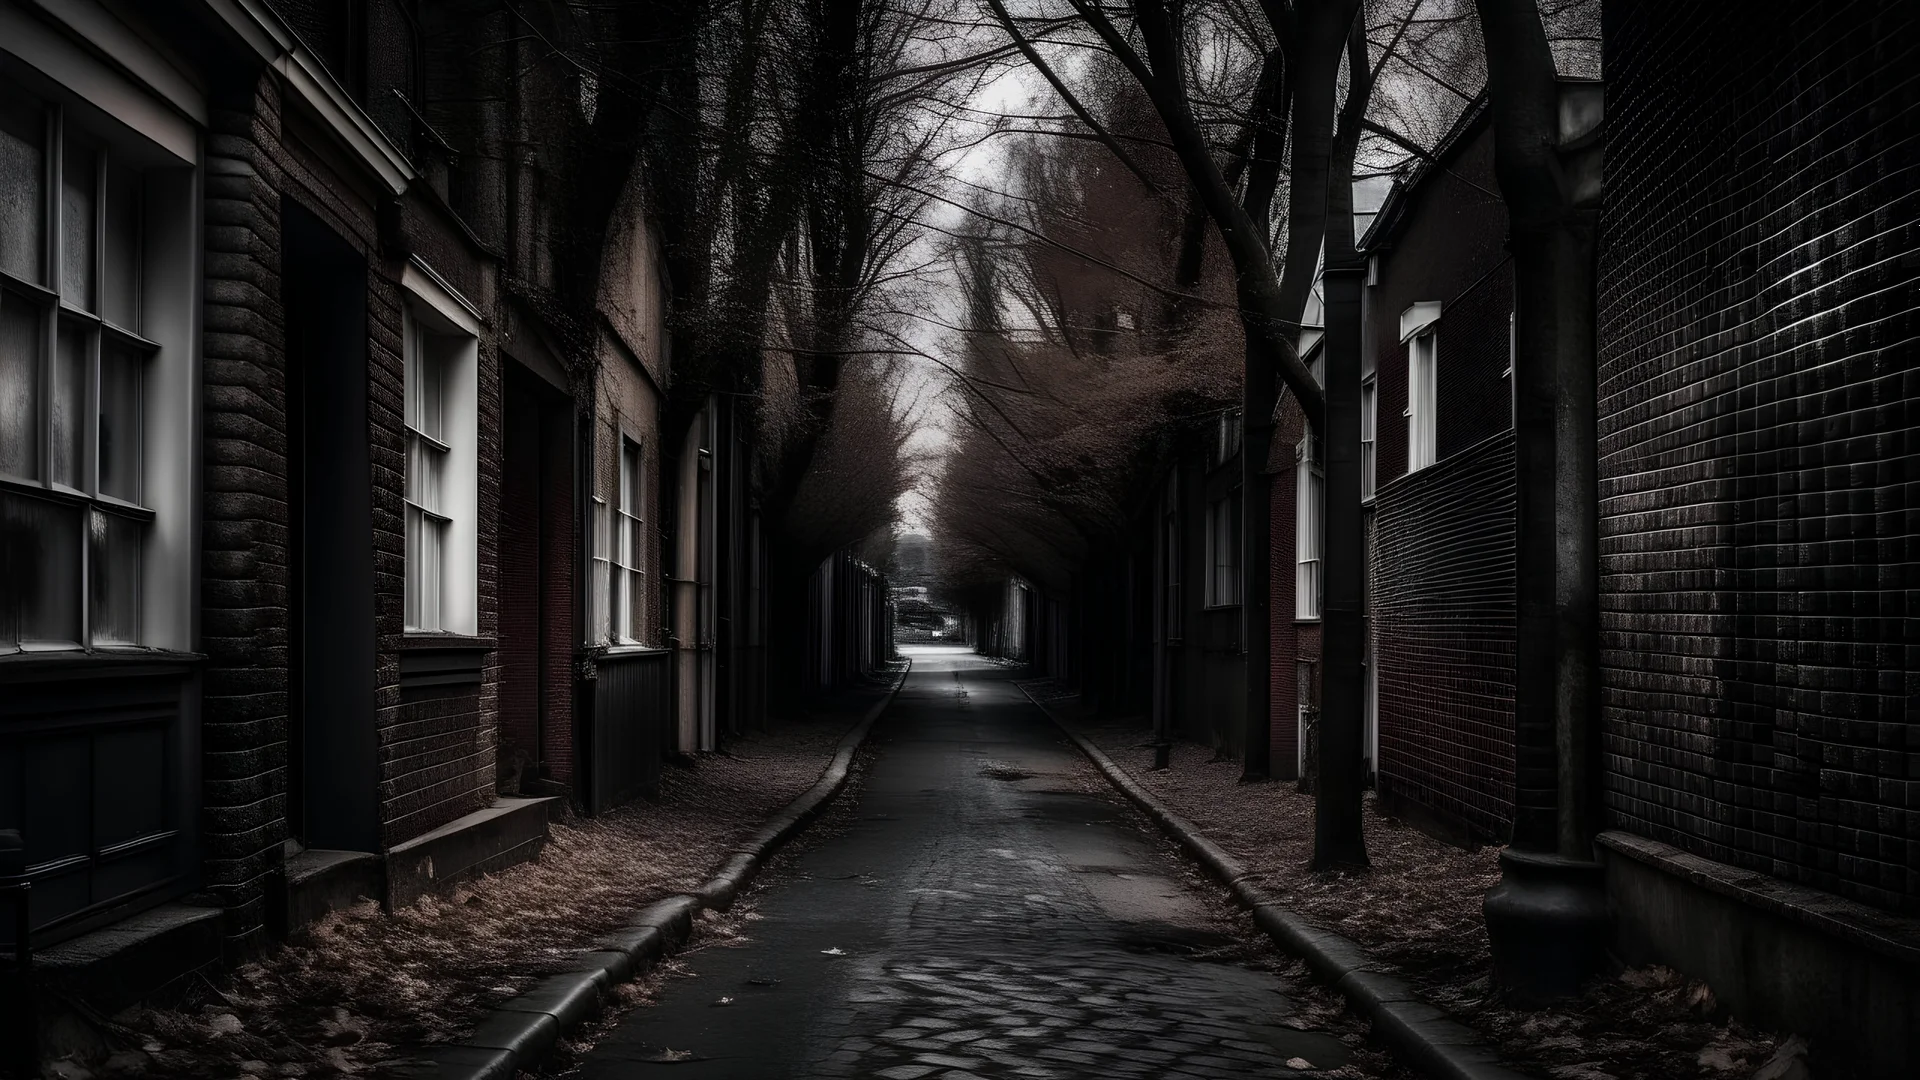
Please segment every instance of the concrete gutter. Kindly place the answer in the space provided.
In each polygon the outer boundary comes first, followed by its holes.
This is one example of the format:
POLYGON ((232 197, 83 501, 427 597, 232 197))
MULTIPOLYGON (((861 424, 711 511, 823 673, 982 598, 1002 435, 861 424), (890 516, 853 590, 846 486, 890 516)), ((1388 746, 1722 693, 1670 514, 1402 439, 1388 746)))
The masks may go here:
POLYGON ((1506 1066, 1476 1032, 1419 999, 1391 964, 1373 958, 1356 941, 1313 925, 1283 905, 1256 882, 1241 863, 1202 834, 1196 826, 1169 809, 1056 714, 1028 693, 1028 698, 1057 725, 1106 778, 1231 892, 1236 901, 1251 912, 1254 922, 1284 950, 1301 958, 1314 974, 1340 991, 1356 1011, 1370 1019, 1373 1035, 1413 1068, 1440 1080, 1529 1080, 1525 1075, 1506 1066))
POLYGON ((520 1070, 528 1070, 565 1034, 598 1013, 602 995, 611 987, 643 973, 687 941, 701 910, 726 911, 777 849, 804 828, 845 787, 854 755, 879 717, 896 697, 911 669, 911 660, 890 689, 843 738, 819 780, 726 854, 696 892, 669 896, 642 909, 632 924, 598 941, 599 949, 580 955, 581 969, 551 976, 500 1006, 465 1039, 424 1049, 405 1065, 385 1074, 405 1080, 512 1080, 520 1070))

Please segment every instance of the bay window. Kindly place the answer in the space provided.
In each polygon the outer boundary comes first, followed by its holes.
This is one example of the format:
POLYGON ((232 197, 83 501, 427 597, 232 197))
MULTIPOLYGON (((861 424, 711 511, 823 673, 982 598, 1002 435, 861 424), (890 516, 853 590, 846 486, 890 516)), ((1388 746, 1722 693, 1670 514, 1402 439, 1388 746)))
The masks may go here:
POLYGON ((67 109, 0 79, 0 653, 151 643, 143 625, 143 564, 156 513, 146 477, 146 382, 162 346, 145 335, 142 288, 147 241, 144 223, 151 150, 115 145, 70 121, 67 109))

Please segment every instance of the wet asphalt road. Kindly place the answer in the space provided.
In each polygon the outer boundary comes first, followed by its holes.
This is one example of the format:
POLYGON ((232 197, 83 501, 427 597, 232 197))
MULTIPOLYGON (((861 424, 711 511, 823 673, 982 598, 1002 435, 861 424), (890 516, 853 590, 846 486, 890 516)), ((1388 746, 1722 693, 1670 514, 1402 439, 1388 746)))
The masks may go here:
POLYGON ((1204 906, 1119 805, 1072 782, 1077 755, 1011 682, 1012 672, 956 650, 918 650, 910 677, 874 732, 880 752, 864 785, 853 826, 795 858, 786 881, 760 895, 746 945, 702 950, 686 959, 694 974, 664 983, 658 1004, 632 1012, 587 1055, 578 1075, 591 1079, 671 1077, 681 1080, 768 1080, 817 1077, 947 1080, 951 1078, 1278 1077, 1302 1075, 1286 1063, 1323 1069, 1344 1063, 1347 1049, 1329 1034, 1285 1028, 1291 986, 1276 975, 1192 956, 1222 941, 1204 906))

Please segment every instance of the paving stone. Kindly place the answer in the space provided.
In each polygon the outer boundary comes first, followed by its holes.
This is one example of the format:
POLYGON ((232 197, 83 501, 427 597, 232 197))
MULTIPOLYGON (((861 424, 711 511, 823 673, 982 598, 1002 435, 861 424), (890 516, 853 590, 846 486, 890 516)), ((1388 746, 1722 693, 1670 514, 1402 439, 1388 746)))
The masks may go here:
MULTIPOLYGON (((860 821, 799 857, 805 877, 766 890, 752 942, 690 957, 693 979, 668 982, 660 1005, 633 1014, 637 1042, 649 1013, 663 1016, 678 994, 703 1002, 694 1023, 713 1030, 700 1076, 734 1080, 820 1076, 920 1080, 1118 1080, 1178 1075, 1257 1080, 1298 1079, 1283 1062, 1301 1056, 1329 1070, 1348 1060, 1345 1045, 1327 1033, 1285 1029, 1295 985, 1277 974, 1189 956, 1194 927, 1214 926, 1206 898, 1185 889, 1184 875, 1106 794, 1089 794, 1077 781, 1013 786, 978 775, 980 758, 1012 762, 1041 778, 1081 767, 1044 719, 1003 679, 947 672, 917 674, 888 719, 880 756, 863 788, 860 821), (730 994, 749 970, 782 971, 782 982, 725 1010, 707 1010, 702 970, 727 973, 730 994), (1142 897, 1171 893, 1164 905, 1107 902, 1130 881, 1143 883, 1142 897), (1089 857, 1128 876, 1076 872, 1089 857), (850 955, 821 964, 818 949, 843 947, 850 955), (816 933, 782 953, 782 942, 816 933)), ((588 1054, 582 1080, 627 1080, 631 1062, 588 1054)))

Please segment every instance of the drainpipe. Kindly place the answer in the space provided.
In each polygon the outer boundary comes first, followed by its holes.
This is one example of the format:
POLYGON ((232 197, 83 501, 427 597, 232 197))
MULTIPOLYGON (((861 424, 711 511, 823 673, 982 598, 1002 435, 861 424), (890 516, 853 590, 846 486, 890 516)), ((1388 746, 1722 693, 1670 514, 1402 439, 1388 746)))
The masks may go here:
POLYGON ((704 441, 705 409, 694 416, 685 435, 678 462, 674 576, 671 582, 673 609, 673 642, 675 669, 675 749, 684 754, 691 753, 698 747, 699 721, 698 649, 700 634, 699 603, 699 565, 702 546, 702 521, 700 510, 700 451, 704 441))

